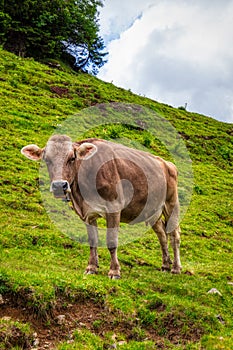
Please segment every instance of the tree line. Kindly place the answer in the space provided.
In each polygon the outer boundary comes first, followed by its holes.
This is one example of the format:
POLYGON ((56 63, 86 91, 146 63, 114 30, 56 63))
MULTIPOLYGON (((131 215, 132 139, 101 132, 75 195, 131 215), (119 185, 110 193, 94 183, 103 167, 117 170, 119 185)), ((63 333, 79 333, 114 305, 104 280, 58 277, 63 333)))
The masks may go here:
POLYGON ((106 53, 103 39, 99 36, 98 12, 98 8, 103 5, 101 0, 0 0, 0 44, 3 48, 20 56, 25 57, 34 57, 35 59, 56 58, 68 61, 76 69, 96 74, 98 70, 105 62, 106 53))

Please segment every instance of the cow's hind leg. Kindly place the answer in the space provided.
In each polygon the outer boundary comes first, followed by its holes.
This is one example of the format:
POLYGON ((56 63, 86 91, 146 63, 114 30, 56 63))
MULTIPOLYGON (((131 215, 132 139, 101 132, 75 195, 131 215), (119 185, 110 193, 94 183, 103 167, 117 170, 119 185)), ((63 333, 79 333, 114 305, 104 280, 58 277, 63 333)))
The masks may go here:
POLYGON ((180 255, 180 229, 178 225, 178 228, 174 230, 170 233, 171 240, 171 244, 173 249, 174 255, 174 259, 172 268, 171 272, 175 274, 179 274, 181 272, 181 268, 180 255))
POLYGON ((171 232, 171 244, 173 249, 174 255, 174 261, 172 267, 172 273, 180 273, 181 271, 180 253, 180 228, 178 227, 177 229, 171 232))
POLYGON ((158 237, 160 244, 162 252, 162 271, 170 271, 170 266, 172 263, 172 262, 169 255, 168 246, 168 239, 167 235, 165 231, 165 226, 163 221, 161 220, 163 219, 159 219, 152 227, 153 231, 154 230, 158 237))
POLYGON ((106 239, 107 243, 107 247, 109 250, 111 257, 110 270, 108 274, 109 278, 115 279, 119 279, 120 277, 120 266, 117 255, 118 239, 118 235, 120 219, 120 214, 118 213, 110 213, 106 215, 107 227, 107 237, 106 239))
POLYGON ((166 203, 164 214, 166 219, 166 232, 170 235, 171 243, 173 249, 174 259, 172 268, 171 272, 175 274, 179 274, 180 273, 182 268, 180 260, 180 228, 178 220, 179 220, 179 204, 178 199, 175 199, 175 205, 172 201, 166 203))
POLYGON ((90 247, 90 255, 88 265, 85 272, 87 274, 96 274, 99 266, 98 265, 98 255, 97 251, 98 243, 98 232, 96 220, 94 220, 89 223, 91 224, 86 224, 88 236, 88 240, 90 247))

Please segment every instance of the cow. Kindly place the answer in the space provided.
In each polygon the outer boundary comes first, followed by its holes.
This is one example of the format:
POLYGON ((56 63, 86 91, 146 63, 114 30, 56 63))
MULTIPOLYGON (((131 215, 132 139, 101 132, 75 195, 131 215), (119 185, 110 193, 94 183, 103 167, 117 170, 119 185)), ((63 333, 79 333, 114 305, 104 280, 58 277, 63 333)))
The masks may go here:
POLYGON ((98 270, 98 233, 97 220, 100 216, 105 218, 107 227, 106 244, 111 256, 110 268, 108 276, 113 279, 120 279, 120 266, 117 255, 118 241, 118 234, 120 222, 132 224, 143 222, 150 225, 157 235, 161 246, 162 254, 162 271, 170 271, 176 274, 181 273, 180 252, 180 233, 179 220, 178 179, 177 170, 174 164, 150 153, 135 149, 110 141, 94 138, 73 142, 68 135, 52 135, 43 149, 33 144, 22 147, 21 153, 28 158, 35 161, 43 159, 46 163, 51 183, 50 191, 58 198, 69 196, 74 209, 86 226, 90 251, 89 262, 85 274, 96 274, 98 270), (172 264, 168 249, 168 240, 169 236, 175 257, 172 264))

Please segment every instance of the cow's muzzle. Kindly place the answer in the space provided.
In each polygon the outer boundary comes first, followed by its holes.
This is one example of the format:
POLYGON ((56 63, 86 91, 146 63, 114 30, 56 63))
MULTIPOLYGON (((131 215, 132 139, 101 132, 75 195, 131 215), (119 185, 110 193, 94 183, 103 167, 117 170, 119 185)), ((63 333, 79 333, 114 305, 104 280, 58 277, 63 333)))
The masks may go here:
POLYGON ((56 198, 60 198, 65 199, 67 198, 67 194, 71 192, 70 186, 68 182, 69 181, 64 180, 61 180, 57 181, 53 181, 51 184, 50 191, 53 192, 53 193, 56 198))

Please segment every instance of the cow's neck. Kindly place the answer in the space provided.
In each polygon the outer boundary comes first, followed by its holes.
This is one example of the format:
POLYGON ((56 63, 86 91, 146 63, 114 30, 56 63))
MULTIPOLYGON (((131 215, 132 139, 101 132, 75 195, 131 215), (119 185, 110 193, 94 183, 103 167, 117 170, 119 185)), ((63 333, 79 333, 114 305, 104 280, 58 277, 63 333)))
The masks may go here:
POLYGON ((83 207, 83 198, 81 195, 78 184, 75 180, 72 184, 71 189, 71 199, 73 206, 75 210, 82 220, 84 220, 85 215, 82 209, 83 207))

